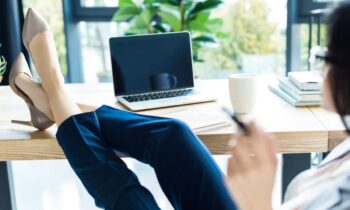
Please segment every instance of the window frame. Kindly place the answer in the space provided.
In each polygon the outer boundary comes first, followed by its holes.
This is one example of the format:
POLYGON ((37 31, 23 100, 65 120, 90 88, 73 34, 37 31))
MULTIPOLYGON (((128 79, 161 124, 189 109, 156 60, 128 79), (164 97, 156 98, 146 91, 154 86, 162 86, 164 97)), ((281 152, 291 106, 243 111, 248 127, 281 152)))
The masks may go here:
MULTIPOLYGON (((87 7, 81 4, 81 0, 77 0, 73 1, 69 0, 62 0, 63 4, 64 19, 66 40, 68 73, 66 78, 68 82, 84 82, 83 76, 82 59, 79 30, 78 25, 80 21, 95 22, 100 22, 111 21, 113 14, 117 11, 118 7, 87 7), (77 55, 79 59, 75 59, 77 55)), ((287 20, 286 43, 286 74, 297 66, 300 62, 300 58, 298 58, 298 50, 295 46, 300 41, 300 37, 297 37, 293 25, 304 23, 308 23, 310 11, 318 9, 325 9, 330 3, 322 2, 318 2, 315 0, 287 0, 287 20)))
POLYGON ((102 22, 111 21, 113 14, 117 11, 118 7, 86 7, 82 5, 80 0, 62 0, 63 9, 64 17, 64 28, 66 40, 67 58, 68 74, 67 72, 66 81, 69 83, 84 83, 84 75, 82 61, 82 56, 80 40, 79 22, 83 21, 92 22, 102 22))
POLYGON ((297 16, 296 23, 309 23, 309 20, 310 12, 314 10, 325 9, 329 6, 330 0, 327 4, 327 2, 319 2, 315 0, 300 0, 296 1, 298 3, 297 16))
MULTIPOLYGON (((319 2, 315 0, 287 0, 287 19, 286 42, 286 74, 291 71, 300 68, 301 59, 300 56, 300 49, 299 44, 301 40, 298 28, 300 24, 310 24, 310 15, 311 11, 317 10, 326 9, 332 1, 324 2, 319 2)), ((324 21, 324 19, 321 20, 324 21)))
POLYGON ((96 22, 101 21, 110 21, 117 10, 117 7, 87 7, 82 5, 81 0, 75 0, 77 1, 73 1, 73 8, 74 15, 73 13, 74 18, 78 21, 92 21, 96 22))

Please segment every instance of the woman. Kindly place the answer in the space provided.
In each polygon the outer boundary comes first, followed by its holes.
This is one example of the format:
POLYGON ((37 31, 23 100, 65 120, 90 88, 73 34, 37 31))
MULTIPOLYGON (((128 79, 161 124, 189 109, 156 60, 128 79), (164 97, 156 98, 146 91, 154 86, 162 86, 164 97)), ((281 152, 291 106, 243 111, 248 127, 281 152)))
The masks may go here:
MULTIPOLYGON (((337 146, 317 168, 305 171, 297 176, 292 182, 287 190, 284 203, 281 209, 350 209, 350 137, 337 146)), ((256 144, 251 148, 246 147, 244 137, 238 137, 234 144, 235 146, 231 148, 232 156, 229 161, 228 176, 228 185, 238 206, 242 209, 271 209, 271 198, 272 186, 276 163, 273 153, 271 142, 271 138, 258 131, 253 141, 256 144), (257 155, 252 158, 245 154, 252 153, 257 155)), ((348 134, 350 134, 349 124, 350 122, 350 11, 350 2, 344 3, 334 10, 330 17, 329 26, 329 32, 328 51, 326 55, 322 57, 326 64, 324 75, 323 92, 324 108, 340 115, 348 134)))
MULTIPOLYGON (((113 152, 118 151, 150 165, 154 168, 161 187, 175 209, 236 209, 236 204, 241 210, 271 209, 271 196, 276 164, 276 160, 271 137, 252 124, 250 126, 250 135, 237 137, 231 144, 232 155, 229 161, 227 186, 220 171, 207 150, 185 124, 176 120, 138 115, 104 106, 96 110, 91 107, 74 104, 65 88, 58 62, 53 38, 45 21, 34 11, 30 9, 26 17, 23 32, 24 43, 30 54, 43 84, 33 82, 27 65, 21 54, 15 62, 11 70, 10 80, 12 89, 27 102, 32 118, 32 125, 40 129, 45 129, 54 122, 58 125, 57 138, 70 164, 90 194, 94 197, 97 206, 107 209, 159 209, 151 193, 139 183, 137 178, 113 152), (246 138, 252 139, 252 147, 247 147, 246 138)), ((350 207, 345 200, 334 199, 327 203, 328 199, 316 199, 320 197, 329 198, 322 190, 331 189, 326 192, 336 192, 348 179, 348 164, 350 140, 346 140, 332 152, 319 168, 302 173, 290 186, 287 196, 287 201, 281 208, 286 209, 326 209, 334 207, 350 207)), ((329 71, 325 74, 324 97, 326 108, 337 112, 344 116, 349 115, 350 99, 348 91, 350 87, 350 74, 346 56, 350 54, 350 26, 350 4, 348 3, 335 10, 331 23, 329 51, 325 59, 329 66, 329 71)), ((339 198, 346 196, 348 191, 342 188, 339 198)))

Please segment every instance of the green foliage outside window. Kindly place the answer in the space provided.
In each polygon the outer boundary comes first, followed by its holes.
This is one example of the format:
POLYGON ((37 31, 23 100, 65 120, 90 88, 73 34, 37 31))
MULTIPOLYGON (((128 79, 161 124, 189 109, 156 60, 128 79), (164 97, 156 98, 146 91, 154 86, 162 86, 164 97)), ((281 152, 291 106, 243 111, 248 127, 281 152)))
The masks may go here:
POLYGON ((223 19, 225 32, 229 35, 227 39, 221 41, 219 49, 215 49, 214 52, 203 52, 203 58, 209 58, 211 63, 215 69, 234 69, 239 70, 242 66, 241 59, 244 54, 276 54, 278 51, 278 46, 284 44, 283 41, 276 38, 276 29, 277 31, 276 23, 270 22, 269 17, 269 8, 266 2, 261 0, 237 0, 232 6, 224 8, 217 16, 223 19))
POLYGON ((217 42, 217 38, 222 38, 226 35, 220 31, 223 24, 222 18, 211 18, 211 12, 217 7, 222 4, 222 0, 144 0, 141 4, 137 4, 132 0, 119 0, 118 10, 114 15, 113 20, 119 23, 124 22, 130 23, 128 29, 125 33, 126 35, 139 34, 160 33, 169 32, 188 31, 192 33, 192 43, 193 57, 195 61, 201 61, 198 55, 199 50, 208 46, 208 44, 213 44, 217 42))

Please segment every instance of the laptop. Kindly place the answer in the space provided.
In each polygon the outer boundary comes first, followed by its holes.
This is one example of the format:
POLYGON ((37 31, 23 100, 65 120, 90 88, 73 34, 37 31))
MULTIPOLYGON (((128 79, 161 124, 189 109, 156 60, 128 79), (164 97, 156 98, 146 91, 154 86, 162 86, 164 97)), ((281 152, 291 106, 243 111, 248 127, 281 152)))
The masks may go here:
POLYGON ((177 33, 170 33, 132 36, 116 37, 109 40, 111 56, 114 87, 115 96, 118 102, 122 104, 132 111, 136 111, 189 104, 213 101, 216 101, 215 97, 201 93, 194 88, 194 82, 191 45, 191 38, 189 32, 181 32, 177 33))

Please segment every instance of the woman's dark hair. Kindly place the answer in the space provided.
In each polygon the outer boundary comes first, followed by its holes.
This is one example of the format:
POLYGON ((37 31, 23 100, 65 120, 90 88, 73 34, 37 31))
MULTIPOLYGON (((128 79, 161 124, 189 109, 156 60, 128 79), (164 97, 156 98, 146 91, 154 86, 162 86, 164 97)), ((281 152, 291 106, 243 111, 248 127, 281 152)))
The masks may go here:
POLYGON ((329 67, 328 76, 329 83, 332 95, 336 110, 341 117, 346 128, 348 133, 350 134, 350 130, 348 125, 346 123, 344 118, 346 115, 350 115, 350 2, 348 1, 338 6, 332 13, 329 18, 329 30, 328 51, 325 60, 329 67))

